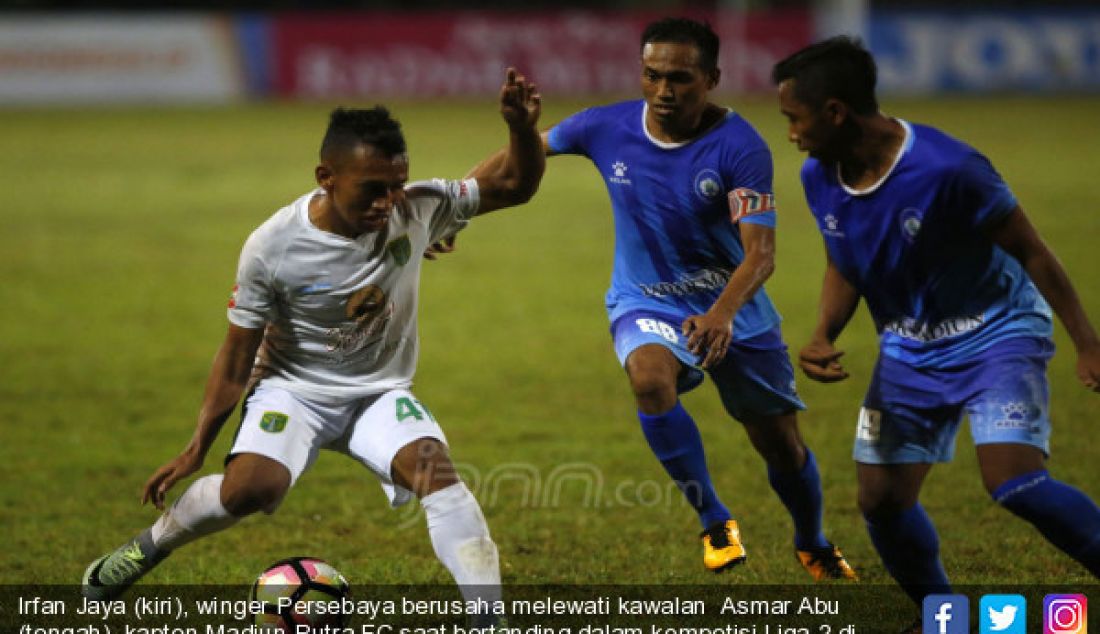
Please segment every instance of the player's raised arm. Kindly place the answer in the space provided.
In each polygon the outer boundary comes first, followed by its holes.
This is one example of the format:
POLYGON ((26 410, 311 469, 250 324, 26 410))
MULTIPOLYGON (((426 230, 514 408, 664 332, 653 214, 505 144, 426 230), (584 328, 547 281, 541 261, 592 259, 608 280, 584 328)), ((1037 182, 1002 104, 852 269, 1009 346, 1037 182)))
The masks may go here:
MULTIPOLYGON (((509 147, 503 147, 487 157, 469 170, 464 178, 486 178, 497 171, 501 169, 509 154, 509 147)), ((550 146, 549 139, 550 129, 545 129, 540 134, 540 138, 544 154, 547 158, 558 155, 550 146)))
POLYGON ((817 381, 826 383, 839 381, 847 378, 848 374, 838 360, 845 352, 834 348, 834 343, 851 318, 859 304, 859 295, 857 290, 844 278, 836 267, 831 258, 827 254, 827 264, 820 297, 818 323, 810 341, 799 352, 799 366, 808 377, 817 381))
POLYGON ((545 155, 543 141, 536 127, 541 110, 540 96, 534 83, 529 82, 510 67, 500 93, 500 112, 509 129, 509 143, 505 149, 493 155, 473 169, 469 175, 477 179, 480 201, 479 214, 524 203, 535 194, 545 168, 545 155))
POLYGON ((1079 378, 1085 386, 1094 391, 1100 391, 1100 341, 1081 304, 1078 296, 1065 270, 1044 242, 1021 208, 1017 206, 1006 218, 991 230, 991 236, 997 244, 1020 262, 1036 286, 1062 322, 1075 346, 1078 355, 1077 372, 1079 378))
POLYGON ((230 323, 227 334, 217 353, 207 381, 203 400, 194 434, 187 446, 179 455, 156 470, 143 487, 142 504, 151 501, 158 509, 163 509, 166 492, 177 482, 198 471, 223 424, 232 413, 241 397, 249 378, 257 350, 263 338, 263 329, 243 328, 230 323))

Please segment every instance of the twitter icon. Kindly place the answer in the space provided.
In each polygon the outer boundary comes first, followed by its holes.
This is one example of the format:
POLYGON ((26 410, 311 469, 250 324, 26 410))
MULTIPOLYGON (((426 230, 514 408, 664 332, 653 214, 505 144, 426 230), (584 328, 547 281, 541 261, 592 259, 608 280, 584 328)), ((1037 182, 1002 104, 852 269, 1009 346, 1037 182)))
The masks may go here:
POLYGON ((1022 595, 1008 594, 996 594, 994 595, 985 595, 980 599, 979 614, 980 634, 1026 634, 1026 600, 1022 595))

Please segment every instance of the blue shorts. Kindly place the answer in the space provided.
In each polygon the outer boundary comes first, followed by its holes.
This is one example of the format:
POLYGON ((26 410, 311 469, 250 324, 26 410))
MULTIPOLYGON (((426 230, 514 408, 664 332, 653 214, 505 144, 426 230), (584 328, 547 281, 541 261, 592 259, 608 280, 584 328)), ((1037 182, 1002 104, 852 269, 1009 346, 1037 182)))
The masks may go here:
POLYGON ((956 434, 963 414, 968 416, 974 445, 1008 443, 1031 445, 1049 455, 1049 393, 1045 367, 1053 352, 1053 343, 1046 339, 1020 338, 1000 343, 970 363, 952 368, 916 368, 892 358, 880 356, 858 420, 853 456, 857 462, 872 464, 891 464, 948 462, 953 458, 956 434))
MULTIPOLYGON (((749 339, 731 342, 723 361, 708 371, 718 390, 724 406, 731 416, 744 422, 746 416, 775 416, 806 408, 797 394, 792 365, 778 327, 749 339)), ((687 350, 687 337, 681 335, 681 325, 686 316, 678 317, 663 313, 647 311, 631 311, 620 316, 611 327, 615 350, 621 364, 625 367, 627 359, 634 350, 643 345, 658 344, 670 350, 684 366, 676 385, 679 393, 690 391, 703 382, 703 371, 698 365, 703 359, 687 350)))

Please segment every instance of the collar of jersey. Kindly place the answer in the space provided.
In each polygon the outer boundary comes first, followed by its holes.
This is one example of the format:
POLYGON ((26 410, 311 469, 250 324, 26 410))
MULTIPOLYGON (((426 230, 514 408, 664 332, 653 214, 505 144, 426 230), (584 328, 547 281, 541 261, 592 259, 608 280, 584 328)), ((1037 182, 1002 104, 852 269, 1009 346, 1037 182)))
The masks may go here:
POLYGON ((306 226, 308 231, 325 239, 333 242, 342 244, 351 243, 364 245, 369 241, 374 239, 374 236, 379 232, 365 233, 355 238, 351 238, 327 231, 316 226, 310 218, 309 213, 309 209, 310 201, 317 195, 324 193, 323 189, 318 187, 299 199, 298 201, 299 205, 297 212, 299 220, 306 226))
POLYGON ((712 130, 718 127, 734 114, 730 108, 726 107, 726 115, 696 136, 688 140, 680 142, 664 142, 657 139, 649 132, 646 123, 646 117, 648 110, 648 103, 643 100, 643 107, 641 115, 641 127, 648 140, 659 148, 667 150, 676 149, 687 145, 705 136, 712 130))
POLYGON ((897 167, 901 160, 910 150, 914 142, 914 135, 911 126, 907 121, 900 119, 893 119, 902 125, 905 131, 905 139, 892 164, 883 176, 876 182, 867 188, 859 190, 850 187, 843 181, 839 161, 836 165, 836 171, 837 181, 847 194, 854 196, 863 196, 871 194, 878 190, 893 172, 897 167))

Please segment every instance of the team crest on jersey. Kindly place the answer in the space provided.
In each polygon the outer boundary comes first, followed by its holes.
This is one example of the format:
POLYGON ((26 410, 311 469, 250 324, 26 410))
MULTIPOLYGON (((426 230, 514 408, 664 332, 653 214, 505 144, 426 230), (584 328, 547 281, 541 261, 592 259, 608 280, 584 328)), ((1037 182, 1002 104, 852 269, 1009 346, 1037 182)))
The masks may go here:
POLYGON ((922 222, 922 214, 920 210, 913 208, 908 208, 902 211, 900 219, 902 233, 907 241, 912 242, 916 239, 920 231, 922 222))
POLYGON ((283 413, 274 411, 268 411, 263 413, 260 422, 260 427, 265 431, 271 433, 278 433, 284 430, 288 422, 289 416, 283 413))
POLYGON ((732 222, 736 223, 743 218, 753 215, 760 214, 771 211, 775 211, 774 195, 770 193, 761 193, 748 188, 737 188, 730 192, 728 196, 732 222))
POLYGON ((721 179, 718 173, 714 170, 707 168, 699 172, 694 179, 694 189, 697 195, 707 201, 714 200, 721 192, 721 179))
POLYGON ((228 308, 232 309, 237 307, 237 298, 239 290, 239 284, 235 284, 233 287, 230 298, 228 302, 228 308))
POLYGON ((407 234, 388 242, 385 248, 386 252, 394 259, 397 264, 403 266, 408 262, 411 256, 411 244, 407 234))

